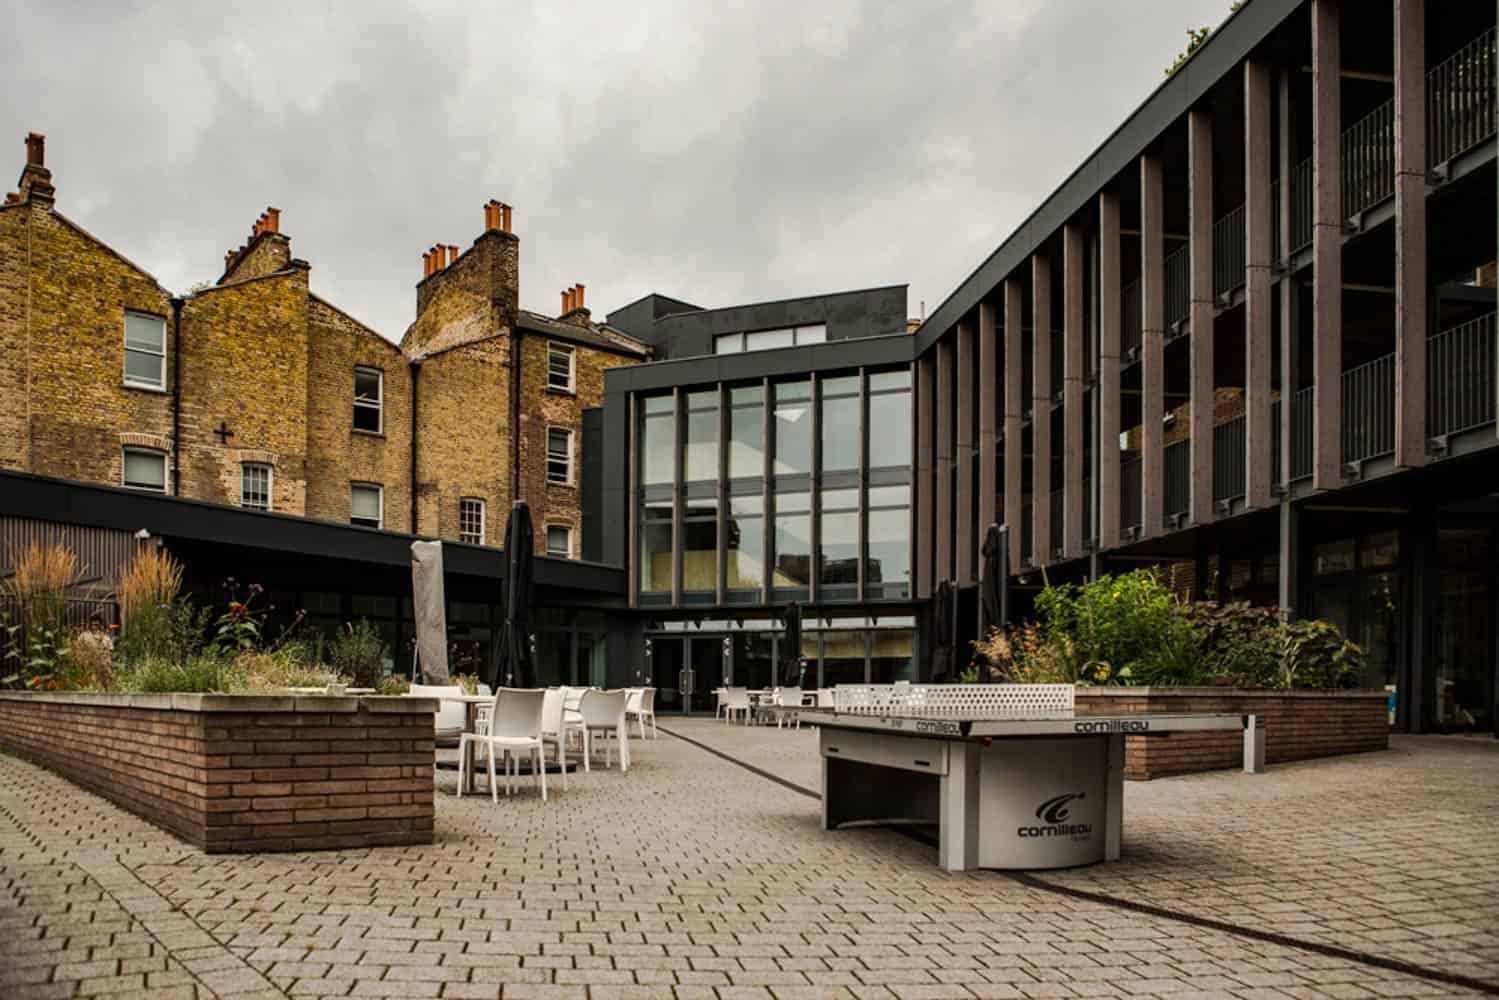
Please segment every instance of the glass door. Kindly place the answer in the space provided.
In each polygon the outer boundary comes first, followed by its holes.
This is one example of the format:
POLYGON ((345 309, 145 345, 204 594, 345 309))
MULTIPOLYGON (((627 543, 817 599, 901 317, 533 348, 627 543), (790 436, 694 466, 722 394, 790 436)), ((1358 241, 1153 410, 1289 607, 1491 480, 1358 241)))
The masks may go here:
POLYGON ((715 690, 723 685, 723 636, 694 637, 685 640, 688 658, 685 665, 688 683, 684 685, 683 712, 714 713, 716 702, 715 690))
POLYGON ((1495 639, 1495 533, 1490 528, 1452 528, 1439 531, 1438 606, 1435 627, 1434 714, 1438 729, 1495 731, 1496 644, 1495 639))
POLYGON ((685 663, 683 654, 684 640, 678 635, 658 634, 650 637, 650 660, 652 683, 657 690, 656 703, 658 710, 669 711, 684 711, 681 686, 684 679, 682 674, 685 663))

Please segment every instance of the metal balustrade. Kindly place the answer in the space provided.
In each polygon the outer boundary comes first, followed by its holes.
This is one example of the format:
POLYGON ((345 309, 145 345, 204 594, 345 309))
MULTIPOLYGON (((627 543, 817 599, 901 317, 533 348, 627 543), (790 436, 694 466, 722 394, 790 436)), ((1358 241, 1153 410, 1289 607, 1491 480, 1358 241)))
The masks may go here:
POLYGON ((1124 286, 1121 291, 1121 337, 1120 348, 1122 358, 1127 362, 1132 356, 1132 352, 1138 353, 1142 343, 1142 328, 1141 283, 1137 280, 1124 286))
POLYGON ((1496 30, 1492 28, 1427 73, 1428 164, 1437 166, 1459 155, 1493 135, 1496 130, 1496 30))
POLYGON ((1138 452, 1126 452, 1121 455, 1120 464, 1120 506, 1121 528, 1126 531, 1141 528, 1143 522, 1142 509, 1142 474, 1141 459, 1138 452))
POLYGON ((1392 453, 1394 449, 1395 401, 1395 378, 1394 355, 1390 354, 1342 372, 1341 450, 1343 463, 1351 464, 1392 453))
POLYGON ((1165 309, 1164 322, 1168 331, 1172 330, 1176 324, 1185 322, 1189 316, 1190 304, 1190 246, 1186 243, 1166 257, 1164 263, 1165 309))
POLYGON ((1341 137, 1342 173, 1342 215, 1345 220, 1394 195, 1395 158, 1395 125, 1393 101, 1387 101, 1344 132, 1341 137))
POLYGON ((1496 315, 1491 313, 1429 338, 1427 345, 1428 387, 1427 412, 1428 435, 1432 437, 1457 433, 1493 423, 1496 417, 1496 315))
POLYGON ((1247 254, 1245 220, 1245 206, 1241 205, 1214 223, 1214 255, 1213 260, 1214 282, 1213 293, 1217 296, 1222 296, 1244 285, 1246 281, 1247 254))
POLYGON ((1311 477, 1313 469, 1313 423, 1314 387, 1308 386, 1296 392, 1291 403, 1292 426, 1291 431, 1291 477, 1293 481, 1311 477))
POLYGON ((1247 471, 1246 416, 1240 415, 1214 427, 1213 470, 1213 496, 1215 501, 1228 501, 1245 496, 1247 471))
POLYGON ((1184 438, 1165 446, 1163 454, 1164 480, 1163 509, 1163 528, 1171 528, 1173 515, 1186 515, 1190 508, 1190 440, 1184 438))

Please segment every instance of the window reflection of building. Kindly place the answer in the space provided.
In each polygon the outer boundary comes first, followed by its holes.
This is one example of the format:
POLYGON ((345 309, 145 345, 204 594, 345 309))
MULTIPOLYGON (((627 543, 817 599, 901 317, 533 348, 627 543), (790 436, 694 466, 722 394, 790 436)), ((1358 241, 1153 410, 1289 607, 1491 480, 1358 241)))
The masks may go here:
POLYGON ((688 487, 688 497, 684 504, 683 527, 683 600, 689 603, 716 603, 717 573, 717 526, 718 504, 715 496, 693 495, 696 490, 710 491, 714 489, 712 483, 688 487))
POLYGON ((859 492, 857 488, 833 490, 824 489, 821 495, 822 505, 819 547, 819 600, 857 599, 858 594, 859 516, 859 492))
POLYGON ((871 682, 880 684, 917 680, 914 655, 914 633, 910 630, 874 631, 871 636, 871 682))
POLYGON ((1400 627, 1402 580, 1398 532, 1390 531, 1325 541, 1314 546, 1312 557, 1313 580, 1311 616, 1331 621, 1351 640, 1363 648, 1364 670, 1357 682, 1360 687, 1397 691, 1401 665, 1400 627))
POLYGON ((648 501, 642 505, 640 531, 640 589, 642 593, 670 593, 672 588, 672 549, 673 539, 672 504, 670 500, 648 501))
POLYGON ((868 491, 868 557, 865 576, 867 593, 870 597, 905 598, 910 596, 911 557, 910 550, 910 486, 871 487, 868 491))
POLYGON ((752 495, 731 497, 729 503, 726 545, 726 582, 731 602, 738 602, 741 597, 751 603, 759 601, 760 588, 764 585, 764 507, 762 495, 757 492, 752 495))
POLYGON ((1440 529, 1438 536, 1439 591, 1435 627, 1434 701, 1432 710, 1436 725, 1444 729, 1475 729, 1493 732, 1495 696, 1495 602, 1496 570, 1495 531, 1486 527, 1440 529))
POLYGON ((805 491, 790 493, 777 493, 775 497, 775 518, 773 586, 780 597, 805 597, 804 591, 809 586, 811 559, 811 536, 810 493, 805 491))
POLYGON ((822 633, 822 655, 817 674, 820 678, 819 687, 834 687, 840 684, 866 684, 867 649, 866 632, 862 630, 851 631, 828 631, 822 633))
POLYGON ((774 475, 808 475, 811 470, 812 444, 812 415, 810 382, 806 381, 788 382, 774 385, 775 406, 774 475))

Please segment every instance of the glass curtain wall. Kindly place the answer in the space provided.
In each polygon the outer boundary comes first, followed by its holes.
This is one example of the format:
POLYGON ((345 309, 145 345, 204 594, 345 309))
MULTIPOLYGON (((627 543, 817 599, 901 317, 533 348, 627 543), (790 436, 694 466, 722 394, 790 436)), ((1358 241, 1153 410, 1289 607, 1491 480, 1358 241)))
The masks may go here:
POLYGON ((729 418, 728 470, 729 494, 726 527, 726 595, 729 603, 759 603, 765 584, 765 511, 764 504, 766 451, 765 447, 766 389, 763 382, 751 385, 731 387, 728 392, 729 418))
POLYGON ((911 597, 911 470, 913 461, 912 440, 911 379, 909 368, 897 371, 873 373, 868 376, 869 469, 867 479, 867 550, 865 576, 866 599, 907 599, 911 597))
POLYGON ((811 543, 811 479, 813 444, 813 406, 810 380, 774 384, 774 523, 771 601, 807 600, 810 594, 812 554, 811 543))
POLYGON ((638 537, 640 550, 638 558, 639 588, 643 602, 662 603, 669 600, 672 589, 674 527, 672 491, 674 487, 676 458, 675 429, 675 400, 671 394, 641 398, 639 402, 639 443, 638 470, 641 504, 639 515, 638 537))
POLYGON ((719 456, 719 392, 716 388, 686 394, 682 586, 684 603, 713 604, 717 599, 718 573, 717 551, 719 456))

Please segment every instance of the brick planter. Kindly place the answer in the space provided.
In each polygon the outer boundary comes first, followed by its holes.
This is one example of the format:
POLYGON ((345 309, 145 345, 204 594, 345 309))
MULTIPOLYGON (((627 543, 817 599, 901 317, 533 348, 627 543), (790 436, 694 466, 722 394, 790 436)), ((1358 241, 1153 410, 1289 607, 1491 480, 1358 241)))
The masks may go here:
MULTIPOLYGON (((1217 713, 1254 714, 1266 720, 1266 762, 1271 764, 1387 749, 1389 734, 1386 693, 1382 691, 1251 691, 1227 688, 1079 688, 1076 695, 1077 714, 1164 713, 1217 713)), ((1243 759, 1240 732, 1203 732, 1126 738, 1126 777, 1133 780, 1240 767, 1243 759)))
POLYGON ((0 692, 0 746, 43 765, 210 853, 280 851, 431 843, 434 817, 434 700, 404 697, 172 695, 122 695, 0 692))

